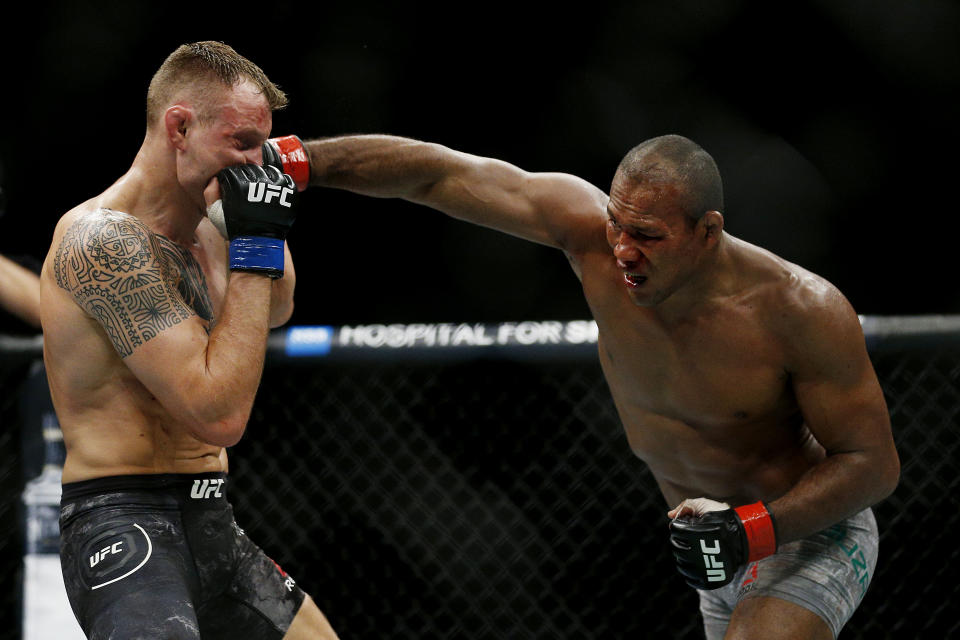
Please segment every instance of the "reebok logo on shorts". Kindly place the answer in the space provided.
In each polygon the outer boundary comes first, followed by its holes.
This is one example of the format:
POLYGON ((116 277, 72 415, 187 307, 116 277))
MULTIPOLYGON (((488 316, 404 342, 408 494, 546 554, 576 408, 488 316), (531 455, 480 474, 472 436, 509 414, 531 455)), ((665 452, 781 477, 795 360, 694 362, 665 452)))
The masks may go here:
POLYGON ((296 584, 295 580, 285 572, 279 564, 274 560, 270 559, 273 564, 284 579, 284 585, 288 591, 292 592, 296 584))
POLYGON ((751 591, 757 586, 758 580, 758 563, 754 561, 745 574, 745 578, 740 587, 737 598, 739 598, 751 591))

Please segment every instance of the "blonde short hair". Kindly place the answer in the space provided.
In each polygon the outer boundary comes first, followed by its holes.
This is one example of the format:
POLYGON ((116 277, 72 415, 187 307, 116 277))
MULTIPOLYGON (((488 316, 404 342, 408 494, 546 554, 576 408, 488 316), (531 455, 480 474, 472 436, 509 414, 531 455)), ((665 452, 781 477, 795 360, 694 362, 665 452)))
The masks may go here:
POLYGON ((259 67, 242 56, 226 44, 214 40, 182 45, 169 55, 152 78, 147 93, 146 115, 148 128, 153 127, 163 112, 180 95, 190 95, 197 100, 199 118, 204 119, 213 115, 207 111, 210 96, 218 88, 230 88, 239 82, 248 80, 258 87, 272 110, 283 109, 288 103, 287 97, 266 75, 259 67))

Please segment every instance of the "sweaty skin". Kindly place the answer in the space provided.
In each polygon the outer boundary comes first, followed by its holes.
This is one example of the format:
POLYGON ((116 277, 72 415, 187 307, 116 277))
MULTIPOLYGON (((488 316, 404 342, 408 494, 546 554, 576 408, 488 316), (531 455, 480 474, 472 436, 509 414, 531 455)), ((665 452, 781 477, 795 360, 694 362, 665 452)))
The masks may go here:
POLYGON ((781 261, 773 260, 754 247, 728 236, 724 242, 731 247, 730 256, 748 282, 703 304, 697 314, 671 323, 649 309, 636 308, 623 291, 621 271, 607 261, 588 255, 582 264, 583 287, 600 329, 599 358, 633 452, 649 465, 669 505, 676 505, 686 498, 704 495, 735 505, 758 499, 771 500, 787 492, 813 464, 824 458, 824 448, 812 437, 790 388, 785 336, 778 335, 774 303, 809 276, 781 261), (634 317, 631 323, 622 322, 623 317, 634 317))
POLYGON ((255 274, 227 272, 227 243, 204 215, 205 200, 216 198, 216 172, 229 165, 260 161, 260 145, 269 133, 273 119, 266 101, 248 81, 225 93, 219 119, 203 127, 185 109, 171 108, 171 129, 150 131, 131 169, 105 192, 69 211, 59 221, 41 275, 42 318, 45 356, 50 387, 67 448, 62 481, 66 483, 111 475, 227 471, 226 448, 240 438, 259 382, 266 331, 290 318, 295 277, 288 251, 284 279, 275 281, 255 274), (270 314, 245 311, 269 306, 270 314))
POLYGON ((452 216, 563 250, 578 277, 599 330, 599 358, 632 450, 649 465, 670 508, 687 498, 706 497, 736 506, 764 499, 777 520, 778 542, 782 544, 817 532, 883 499, 895 488, 900 470, 883 395, 870 362, 857 315, 838 290, 822 278, 725 232, 722 214, 713 210, 694 223, 681 212, 673 184, 653 180, 642 185, 617 173, 608 195, 580 178, 560 173, 528 173, 502 161, 474 156, 436 145, 392 136, 367 135, 306 141, 311 163, 311 184, 339 188, 377 197, 399 197, 438 209, 452 216))

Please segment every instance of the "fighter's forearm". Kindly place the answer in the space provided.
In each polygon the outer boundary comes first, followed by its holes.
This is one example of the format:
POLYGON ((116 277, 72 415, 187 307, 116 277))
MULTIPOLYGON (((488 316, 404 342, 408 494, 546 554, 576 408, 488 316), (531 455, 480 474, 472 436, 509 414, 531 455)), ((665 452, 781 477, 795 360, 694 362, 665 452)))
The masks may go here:
POLYGON ((304 141, 310 160, 310 184, 343 189, 370 196, 389 198, 411 198, 424 191, 446 174, 455 153, 441 146, 406 138, 384 135, 359 135, 304 141))
POLYGON ((567 250, 574 244, 591 244, 596 242, 596 214, 607 205, 608 196, 592 185, 571 175, 559 173, 530 173, 501 160, 473 155, 435 144, 389 135, 357 135, 302 141, 299 137, 291 135, 269 140, 263 145, 263 161, 291 176, 301 192, 309 185, 338 188, 373 197, 400 198, 435 209, 453 217, 546 245, 567 250))
POLYGON ((778 499, 728 508, 727 504, 704 498, 688 500, 669 512, 671 541, 678 569, 690 585, 700 589, 715 589, 728 584, 736 575, 729 568, 765 558, 784 545, 823 530, 863 510, 887 496, 896 485, 899 465, 895 452, 878 456, 861 451, 834 453, 808 471, 792 489, 778 499))
POLYGON ((189 421, 194 427, 197 437, 212 444, 227 446, 236 442, 242 435, 261 377, 269 328, 275 321, 286 321, 292 309, 294 273, 285 271, 293 262, 285 238, 295 218, 296 193, 285 179, 254 164, 226 168, 205 194, 211 210, 211 220, 229 243, 227 261, 230 271, 225 294, 217 323, 207 338, 199 370, 194 369, 194 379, 178 386, 190 394, 192 381, 204 390, 211 406, 208 411, 201 403, 193 405, 189 421), (278 197, 256 199, 248 196, 258 184, 278 197), (212 200, 218 187, 220 200, 212 200))
POLYGON ((271 296, 272 279, 253 273, 233 272, 229 281, 220 318, 210 334, 205 354, 205 371, 193 396, 204 399, 194 410, 194 423, 202 440, 221 446, 231 446, 242 436, 261 378, 269 329, 268 315, 265 311, 271 296))
POLYGON ((802 538, 827 528, 875 504, 890 495, 896 487, 899 476, 899 463, 895 453, 844 452, 830 455, 802 476, 795 486, 786 494, 766 504, 776 521, 778 545, 802 538))

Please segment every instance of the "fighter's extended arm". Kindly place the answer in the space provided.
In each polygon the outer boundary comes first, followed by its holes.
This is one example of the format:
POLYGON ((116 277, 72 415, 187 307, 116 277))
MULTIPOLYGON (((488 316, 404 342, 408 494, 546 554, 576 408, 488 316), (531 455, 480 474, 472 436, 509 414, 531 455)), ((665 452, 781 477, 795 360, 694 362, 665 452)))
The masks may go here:
MULTIPOLYGON (((55 258, 55 279, 101 327, 129 368, 165 410, 201 441, 217 446, 231 446, 242 436, 260 380, 268 331, 268 314, 273 278, 281 276, 284 261, 283 238, 293 219, 292 209, 255 203, 230 203, 224 191, 226 226, 230 231, 230 275, 220 317, 209 334, 207 325, 183 299, 157 236, 134 216, 103 210, 81 217, 64 234, 55 258)), ((293 193, 276 171, 273 177, 254 176, 246 178, 272 191, 270 184, 293 193)), ((243 172, 267 173, 254 165, 244 165, 243 172)), ((237 185, 234 195, 246 198, 244 185, 237 185)))
POLYGON ((556 248, 569 249, 575 242, 585 214, 592 215, 605 207, 607 196, 600 189, 577 177, 561 173, 529 173, 503 161, 466 154, 440 145, 389 135, 358 135, 306 141, 302 143, 306 153, 297 148, 300 140, 293 137, 270 140, 264 148, 264 163, 276 162, 285 172, 302 176, 298 183, 343 189, 374 197, 401 198, 428 206, 458 218, 556 248))
POLYGON ((31 326, 40 329, 40 285, 39 278, 36 274, 0 254, 0 306, 31 326))

